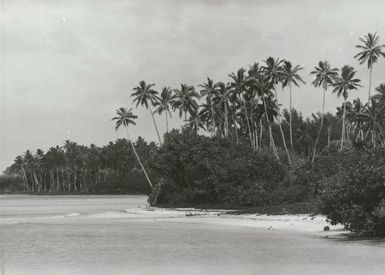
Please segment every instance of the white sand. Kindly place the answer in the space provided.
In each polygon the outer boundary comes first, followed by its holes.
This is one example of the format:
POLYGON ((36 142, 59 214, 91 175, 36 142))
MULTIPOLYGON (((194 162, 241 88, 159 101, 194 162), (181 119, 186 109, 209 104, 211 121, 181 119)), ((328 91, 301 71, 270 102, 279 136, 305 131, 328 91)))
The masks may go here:
POLYGON ((126 217, 130 219, 147 219, 174 222, 205 223, 229 226, 234 226, 249 227, 270 230, 279 230, 303 232, 314 233, 320 233, 328 235, 333 235, 343 233, 343 226, 341 225, 332 226, 326 221, 326 217, 320 215, 314 216, 302 214, 300 215, 276 215, 246 214, 236 215, 225 213, 229 210, 202 210, 182 208, 169 209, 161 208, 140 208, 136 209, 128 209, 121 213, 120 217, 126 217), (324 226, 329 226, 330 231, 324 231, 324 226))

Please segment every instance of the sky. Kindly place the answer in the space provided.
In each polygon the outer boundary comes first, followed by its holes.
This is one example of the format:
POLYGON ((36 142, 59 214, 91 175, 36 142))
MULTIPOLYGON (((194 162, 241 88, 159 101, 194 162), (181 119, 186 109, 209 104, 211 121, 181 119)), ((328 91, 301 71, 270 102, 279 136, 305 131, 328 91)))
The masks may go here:
MULTIPOLYGON (((223 0, 65 0, 0 0, 0 172, 10 165, 14 158, 27 150, 46 149, 52 146, 61 145, 68 139, 85 145, 94 144, 101 146, 124 135, 124 131, 116 132, 111 119, 119 107, 134 107, 130 94, 141 79, 156 84, 155 88, 160 89, 164 86, 176 88, 182 83, 198 86, 209 76, 216 81, 229 81, 228 74, 256 62, 260 62, 270 56, 283 58, 303 67, 302 75, 307 84, 293 90, 293 106, 307 116, 322 109, 322 91, 311 86, 312 78, 309 74, 320 60, 328 60, 332 66, 340 68, 346 64, 354 66, 358 70, 357 76, 362 79, 362 89, 351 93, 351 98, 360 97, 366 99, 369 74, 366 65, 360 65, 353 57, 357 52, 354 46, 359 43, 358 38, 369 32, 377 32, 385 44, 385 1, 381 0, 243 0, 237 1, 223 0)), ((137 126, 130 128, 132 137, 142 136, 149 140, 156 140, 156 135, 150 115, 144 108, 133 110, 138 115, 137 126)), ((374 65, 373 82, 374 87, 385 81, 385 59, 374 65)), ((333 112, 343 101, 329 92, 326 99, 326 109, 333 112)), ((289 91, 279 92, 279 99, 284 108, 288 106, 289 91)), ((164 117, 156 117, 161 132, 165 131, 164 117)), ((181 122, 175 114, 170 125, 177 127, 181 122)))

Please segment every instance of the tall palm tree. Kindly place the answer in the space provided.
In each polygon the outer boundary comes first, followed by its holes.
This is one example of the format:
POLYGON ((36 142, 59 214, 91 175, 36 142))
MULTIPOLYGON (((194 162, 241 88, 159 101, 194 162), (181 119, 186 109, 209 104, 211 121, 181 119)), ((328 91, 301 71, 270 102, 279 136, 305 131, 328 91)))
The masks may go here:
POLYGON ((353 90, 357 90, 357 88, 361 86, 358 83, 362 80, 355 78, 354 79, 356 72, 355 70, 352 66, 346 65, 342 67, 340 76, 337 76, 333 84, 334 88, 333 93, 337 93, 338 97, 342 96, 344 100, 343 110, 342 133, 341 137, 340 150, 344 149, 343 148, 344 137, 346 129, 345 121, 346 111, 346 99, 347 101, 349 91, 353 90))
POLYGON ((291 165, 291 160, 286 143, 286 139, 282 128, 279 106, 278 94, 276 90, 276 85, 280 82, 282 81, 283 71, 282 66, 283 60, 278 59, 280 58, 275 59, 272 57, 268 57, 265 61, 266 66, 263 67, 263 70, 271 82, 272 88, 274 90, 275 96, 277 102, 278 114, 277 116, 279 128, 281 133, 282 140, 288 159, 289 164, 291 165))
POLYGON ((181 118, 184 113, 184 119, 187 120, 187 114, 188 112, 191 116, 197 113, 199 106, 196 100, 197 99, 199 99, 199 94, 196 92, 194 87, 186 84, 181 84, 181 89, 175 89, 174 92, 174 99, 172 105, 172 107, 175 111, 175 109, 179 109, 179 115, 181 118))
POLYGON ((241 102, 243 106, 243 110, 245 115, 248 133, 251 145, 253 145, 253 142, 251 132, 249 116, 245 101, 246 101, 244 93, 246 92, 247 87, 248 83, 248 79, 245 73, 247 71, 243 68, 240 68, 236 73, 232 73, 228 76, 233 80, 230 84, 231 88, 233 92, 238 98, 239 102, 241 102))
POLYGON ((376 33, 372 34, 373 33, 369 33, 363 38, 358 39, 363 43, 360 45, 356 45, 356 49, 357 48, 361 49, 362 51, 356 54, 353 58, 358 58, 359 63, 362 64, 366 62, 368 67, 370 76, 369 77, 368 103, 370 103, 371 92, 372 78, 372 71, 374 63, 376 63, 380 57, 385 57, 385 53, 381 49, 385 47, 385 44, 379 44, 379 37, 376 33))
POLYGON ((172 93, 171 88, 167 87, 164 87, 160 95, 160 99, 158 103, 156 103, 157 105, 157 107, 155 111, 156 112, 160 115, 164 112, 165 112, 166 125, 167 133, 169 132, 168 116, 172 117, 171 116, 171 114, 170 107, 172 103, 173 97, 172 93))
POLYGON ((283 89, 287 86, 289 86, 290 99, 289 110, 289 119, 290 141, 290 145, 292 150, 293 148, 293 143, 292 122, 292 84, 293 84, 298 87, 299 87, 299 82, 301 82, 305 85, 305 82, 298 73, 299 71, 303 69, 303 68, 298 65, 297 64, 294 68, 290 61, 285 61, 283 62, 282 69, 282 89, 283 89))
POLYGON ((112 120, 116 120, 116 124, 115 128, 116 132, 122 125, 125 128, 128 139, 128 140, 137 159, 140 166, 143 171, 148 182, 151 188, 152 189, 153 189, 153 185, 150 180, 146 171, 141 161, 133 143, 132 142, 127 128, 130 124, 135 125, 136 125, 135 121, 134 120, 138 117, 132 113, 132 109, 131 108, 127 110, 127 109, 122 107, 117 110, 116 111, 117 116, 113 118, 112 119, 112 120))
POLYGON ((160 146, 161 144, 161 139, 152 109, 152 107, 157 105, 160 100, 158 96, 158 92, 151 88, 156 85, 154 84, 146 84, 144 80, 140 81, 138 86, 133 89, 135 91, 131 96, 135 97, 133 101, 134 102, 136 102, 136 107, 140 104, 141 106, 145 106, 146 109, 150 112, 156 131, 158 138, 160 146))
POLYGON ((271 125, 273 121, 269 116, 267 107, 268 107, 267 101, 273 101, 273 95, 271 91, 272 89, 272 83, 269 78, 262 70, 251 79, 250 84, 251 86, 255 87, 258 97, 262 100, 265 113, 266 121, 268 126, 270 143, 270 147, 272 147, 275 156, 279 161, 279 157, 272 132, 272 125, 271 125))
POLYGON ((198 86, 202 88, 202 90, 200 90, 200 96, 203 97, 205 96, 206 98, 206 103, 210 110, 207 114, 211 115, 211 127, 214 131, 214 135, 215 133, 215 124, 214 109, 212 100, 215 96, 217 92, 218 86, 219 85, 212 80, 213 79, 207 78, 207 83, 205 83, 198 86))
POLYGON ((314 87, 321 87, 323 88, 322 111, 322 117, 319 130, 318 131, 314 147, 312 159, 312 163, 314 162, 320 134, 322 130, 323 124, 323 118, 325 111, 325 94, 327 90, 328 86, 329 86, 333 85, 335 77, 337 76, 338 69, 334 68, 331 68, 330 64, 326 61, 320 61, 317 68, 316 66, 313 71, 310 74, 315 76, 316 77, 312 84, 314 87))

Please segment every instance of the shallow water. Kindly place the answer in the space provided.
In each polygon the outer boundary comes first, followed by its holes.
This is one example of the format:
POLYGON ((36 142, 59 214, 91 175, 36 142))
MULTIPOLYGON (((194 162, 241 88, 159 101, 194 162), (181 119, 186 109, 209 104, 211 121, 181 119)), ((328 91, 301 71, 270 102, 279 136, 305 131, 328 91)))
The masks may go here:
POLYGON ((131 215, 124 216, 123 209, 136 209, 145 205, 146 198, 142 196, 0 196, 0 274, 237 274, 384 274, 385 266, 385 243, 377 241, 357 241, 325 239, 318 234, 278 231, 272 231, 243 227, 227 226, 205 223, 172 221, 159 218, 133 219, 131 215))

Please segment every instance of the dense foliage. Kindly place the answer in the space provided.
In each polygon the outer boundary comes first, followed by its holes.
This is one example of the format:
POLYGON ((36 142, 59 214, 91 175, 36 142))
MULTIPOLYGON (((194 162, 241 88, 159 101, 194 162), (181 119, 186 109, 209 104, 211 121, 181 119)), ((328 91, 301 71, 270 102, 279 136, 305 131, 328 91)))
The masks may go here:
POLYGON ((194 130, 187 128, 180 132, 175 130, 166 135, 163 145, 151 161, 152 168, 162 175, 163 179, 157 199, 158 204, 206 204, 239 205, 249 206, 267 204, 274 200, 274 189, 279 185, 286 173, 284 167, 275 159, 267 154, 255 154, 249 147, 242 144, 233 144, 226 139, 212 138, 198 135, 194 130))
POLYGON ((378 237, 385 237, 385 149, 379 149, 366 151, 362 150, 358 151, 351 150, 350 152, 339 153, 331 157, 327 157, 329 162, 332 158, 336 168, 328 170, 333 172, 319 180, 320 204, 320 211, 326 215, 332 224, 343 223, 347 229, 358 233, 374 235, 378 237))

